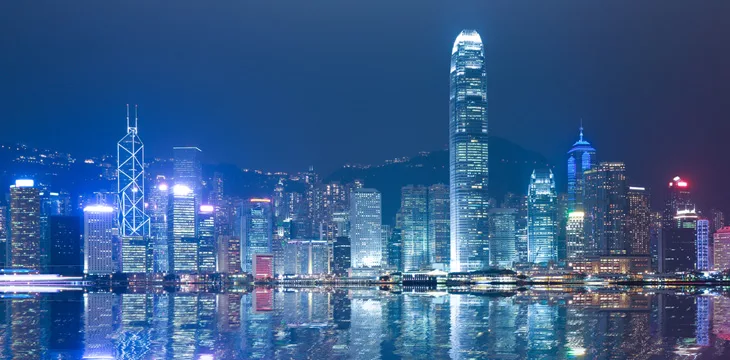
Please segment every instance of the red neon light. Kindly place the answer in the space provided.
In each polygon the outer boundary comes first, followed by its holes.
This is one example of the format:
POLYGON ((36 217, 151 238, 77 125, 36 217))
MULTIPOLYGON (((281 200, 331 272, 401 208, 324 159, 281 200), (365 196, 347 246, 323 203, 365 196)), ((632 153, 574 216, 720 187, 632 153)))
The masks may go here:
POLYGON ((678 183, 677 181, 677 186, 680 187, 687 187, 688 185, 688 183, 683 181, 679 181, 678 183))

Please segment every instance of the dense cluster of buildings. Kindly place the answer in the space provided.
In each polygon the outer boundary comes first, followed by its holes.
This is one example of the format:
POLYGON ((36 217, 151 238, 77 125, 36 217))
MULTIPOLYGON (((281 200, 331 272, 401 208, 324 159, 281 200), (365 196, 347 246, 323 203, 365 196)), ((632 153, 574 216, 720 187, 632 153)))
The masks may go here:
POLYGON ((666 201, 661 213, 652 211, 650 189, 631 182, 623 162, 599 162, 595 148, 585 140, 581 124, 579 139, 567 153, 567 193, 557 193, 556 175, 550 168, 534 168, 525 194, 507 194, 501 202, 489 194, 489 145, 486 73, 483 42, 477 32, 465 29, 453 44, 450 71, 449 184, 414 184, 401 188, 400 208, 392 225, 384 225, 382 193, 358 180, 347 183, 325 182, 312 170, 294 175, 282 175, 271 192, 261 197, 232 197, 220 175, 203 176, 202 151, 196 147, 173 147, 172 172, 149 174, 135 116, 132 121, 127 111, 127 132, 117 145, 116 189, 76 198, 30 179, 19 179, 9 188, 8 206, 0 208, 0 237, 5 267, 68 275, 109 276, 118 272, 133 276, 174 275, 181 279, 196 279, 216 274, 248 274, 258 278, 343 276, 372 278, 386 273, 433 271, 465 273, 493 268, 521 270, 560 269, 590 274, 627 274, 725 271, 730 268, 730 227, 725 227, 722 211, 699 212, 691 195, 692 184, 676 176, 660 194, 666 201))

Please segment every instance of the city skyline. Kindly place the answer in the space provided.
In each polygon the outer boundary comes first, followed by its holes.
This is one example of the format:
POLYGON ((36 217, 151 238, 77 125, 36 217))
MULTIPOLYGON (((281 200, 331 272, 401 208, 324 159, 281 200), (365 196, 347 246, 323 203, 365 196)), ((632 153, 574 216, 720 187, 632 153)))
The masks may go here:
POLYGON ((568 0, 521 2, 424 0, 417 2, 279 2, 179 0, 166 5, 146 1, 38 0, 0 5, 0 118, 0 359, 52 358, 157 359, 592 359, 730 359, 730 205, 725 137, 730 131, 730 45, 730 2, 705 4, 674 0, 578 2, 568 0))

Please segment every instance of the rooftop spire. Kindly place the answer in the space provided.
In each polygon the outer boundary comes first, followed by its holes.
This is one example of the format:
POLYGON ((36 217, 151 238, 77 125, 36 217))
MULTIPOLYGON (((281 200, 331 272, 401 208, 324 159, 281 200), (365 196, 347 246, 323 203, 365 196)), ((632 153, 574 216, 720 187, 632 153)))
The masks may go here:
POLYGON ((126 104, 126 115, 127 129, 129 132, 129 104, 126 104))
POLYGON ((583 139, 583 130, 582 117, 580 120, 580 140, 581 142, 585 141, 583 139))
MULTIPOLYGON (((135 129, 137 128, 138 114, 138 106, 139 105, 135 104, 135 119, 134 124, 135 129)), ((582 134, 581 137, 582 139, 582 134)))

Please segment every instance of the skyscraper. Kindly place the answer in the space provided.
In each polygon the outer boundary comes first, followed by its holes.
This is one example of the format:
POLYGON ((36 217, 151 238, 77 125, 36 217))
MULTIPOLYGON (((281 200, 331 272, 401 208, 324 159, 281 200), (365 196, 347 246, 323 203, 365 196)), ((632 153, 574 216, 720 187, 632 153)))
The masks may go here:
POLYGON ((215 207, 212 205, 200 205, 198 216, 198 271, 203 274, 216 272, 216 257, 217 253, 216 249, 215 224, 215 207))
POLYGON ((516 240, 516 210, 508 208, 492 208, 489 213, 489 220, 490 262, 491 266, 503 268, 512 268, 517 256, 515 248, 516 240))
POLYGON ((150 219, 150 234, 153 250, 153 272, 166 273, 169 271, 169 260, 167 236, 168 236, 168 219, 169 187, 164 176, 158 176, 155 185, 151 190, 149 198, 149 203, 147 213, 150 219))
POLYGON ((127 104, 127 133, 117 144, 117 191, 119 199, 120 213, 120 236, 147 236, 149 231, 148 224, 149 220, 145 214, 144 159, 144 146, 138 135, 137 120, 137 109, 135 105, 135 114, 134 125, 130 124, 129 108, 127 104))
POLYGON ((583 127, 581 123, 579 140, 576 142, 568 153, 568 161, 567 165, 568 171, 568 212, 583 211, 584 172, 592 169, 596 167, 596 151, 589 142, 584 140, 583 133, 583 127))
POLYGON ((55 215, 49 217, 49 227, 50 245, 48 267, 48 273, 57 274, 68 276, 79 276, 83 274, 82 257, 81 251, 82 249, 81 242, 80 219, 75 216, 65 216, 55 215))
POLYGON ((201 162, 202 150, 196 147, 173 147, 173 176, 176 184, 185 185, 192 189, 198 202, 202 201, 202 167, 201 162))
POLYGON ((102 205, 92 205, 84 208, 84 274, 91 275, 108 275, 114 273, 115 269, 115 265, 113 251, 114 222, 115 212, 114 208, 102 205))
POLYGON ((149 237, 145 236, 124 236, 119 239, 121 243, 121 272, 128 274, 143 274, 149 272, 151 272, 152 258, 150 251, 149 237))
POLYGON ((528 218, 527 213, 528 203, 526 195, 520 195, 512 193, 507 193, 503 201, 502 206, 504 208, 512 208, 517 210, 516 217, 517 215, 516 226, 516 253, 517 259, 514 261, 521 262, 528 262, 527 252, 528 254, 527 228, 528 218))
POLYGON ((449 199, 449 187, 443 184, 436 184, 429 187, 428 194, 428 240, 430 252, 431 262, 435 264, 440 264, 441 267, 448 266, 450 257, 450 219, 449 214, 450 210, 449 199))
POLYGON ((488 169, 488 124, 487 77, 483 44, 480 35, 474 30, 464 30, 457 37, 452 48, 450 75, 450 119, 449 126, 450 180, 450 216, 451 220, 450 271, 471 271, 489 267, 488 225, 487 221, 489 196, 488 191, 489 174, 488 169))
POLYGON ((710 221, 706 219, 698 219, 696 223, 696 241, 695 239, 697 257, 696 264, 696 269, 700 271, 709 271, 712 267, 712 263, 710 243, 710 221))
POLYGON ((627 210, 627 187, 625 173, 625 165, 620 162, 602 162, 595 169, 584 172, 585 185, 584 194, 584 203, 585 211, 584 228, 586 245, 585 250, 587 256, 618 255, 628 255, 631 249, 626 239, 625 229, 627 210))
POLYGON ((696 229, 698 217, 694 209, 690 210, 678 210, 673 222, 674 226, 662 230, 663 236, 659 249, 659 272, 664 273, 691 271, 695 269, 697 260, 696 229))
POLYGON ((40 224, 40 197, 38 188, 36 188, 33 180, 20 179, 15 181, 15 185, 10 187, 10 243, 8 247, 8 263, 9 267, 39 270, 41 265, 40 236, 41 229, 40 224))
POLYGON ((528 190, 528 261, 532 263, 545 263, 557 261, 557 249, 556 245, 557 229, 557 196, 555 186, 555 182, 552 171, 548 169, 536 169, 532 173, 528 190))
POLYGON ((583 227, 585 214, 581 211, 573 211, 568 214, 568 219, 566 227, 566 256, 568 260, 573 260, 583 259, 585 256, 585 250, 584 231, 583 227))
POLYGON ((345 236, 340 236, 335 239, 333 246, 333 250, 332 273, 338 276, 346 276, 348 271, 351 267, 351 253, 350 238, 345 236))
POLYGON ((663 229, 676 228, 678 224, 675 218, 678 211, 685 210, 696 209, 691 197, 690 186, 688 182, 676 175, 669 183, 665 200, 665 204, 663 216, 663 229))
POLYGON ((41 209, 40 213, 41 241, 40 252, 41 260, 41 269, 45 272, 50 272, 49 267, 50 263, 51 249, 50 216, 70 215, 71 209, 70 195, 66 192, 51 192, 47 189, 40 189, 40 205, 41 209))
POLYGON ((194 192, 189 186, 182 184, 176 184, 172 189, 169 199, 168 212, 168 242, 170 262, 170 272, 175 273, 193 273, 197 271, 198 259, 198 240, 196 234, 196 201, 194 192))
POLYGON ((379 267, 382 259, 381 238, 382 216, 381 193, 374 189, 361 188, 351 191, 350 209, 351 264, 352 268, 379 267))
POLYGON ((242 271, 250 273, 253 271, 252 264, 254 254, 268 254, 272 252, 273 220, 273 214, 271 200, 264 198, 253 198, 243 204, 241 233, 241 261, 242 271))
POLYGON ((730 226, 726 226, 715 232, 714 237, 713 256, 714 254, 714 264, 713 268, 718 271, 725 271, 730 269, 730 226))
POLYGON ((718 209, 712 209, 710 213, 711 213, 711 229, 712 233, 716 232, 725 226, 725 219, 724 212, 718 209))
POLYGON ((644 187, 630 186, 627 191, 628 211, 626 222, 626 234, 630 252, 633 255, 650 255, 650 243, 651 207, 649 191, 644 187))
POLYGON ((7 246, 9 241, 8 232, 8 220, 9 216, 7 206, 0 206, 0 265, 4 268, 6 267, 7 255, 7 246))
POLYGON ((403 248, 403 267, 405 271, 418 270, 425 265, 430 264, 428 241, 428 193, 426 187, 409 185, 401 188, 401 202, 400 215, 402 223, 401 226, 401 232, 403 248))

